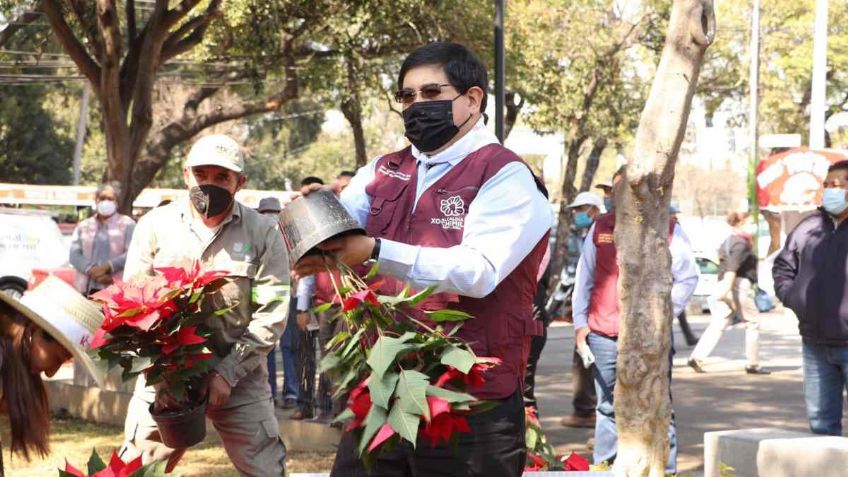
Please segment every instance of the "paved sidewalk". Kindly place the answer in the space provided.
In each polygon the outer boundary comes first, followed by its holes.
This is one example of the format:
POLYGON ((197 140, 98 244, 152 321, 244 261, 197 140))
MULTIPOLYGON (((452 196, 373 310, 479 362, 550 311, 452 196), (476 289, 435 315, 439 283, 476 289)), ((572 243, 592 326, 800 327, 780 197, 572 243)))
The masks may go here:
MULTIPOLYGON (((705 363, 706 374, 697 374, 685 364, 691 349, 686 346, 675 321, 675 341, 678 347, 674 362, 672 391, 678 427, 680 449, 678 465, 680 472, 697 472, 703 468, 703 433, 711 431, 757 427, 775 427, 789 430, 808 431, 803 400, 800 346, 796 320, 781 313, 771 313, 761 318, 761 363, 774 373, 766 376, 748 375, 744 372, 744 325, 738 325, 726 331, 711 357, 705 363)), ((586 444, 594 430, 566 428, 559 425, 560 418, 572 412, 571 376, 570 371, 573 343, 573 331, 571 325, 556 323, 549 330, 549 338, 541 359, 537 379, 541 419, 549 439, 561 453, 576 451, 587 456, 592 455, 586 444)), ((699 337, 708 323, 708 316, 693 316, 689 322, 699 337)))

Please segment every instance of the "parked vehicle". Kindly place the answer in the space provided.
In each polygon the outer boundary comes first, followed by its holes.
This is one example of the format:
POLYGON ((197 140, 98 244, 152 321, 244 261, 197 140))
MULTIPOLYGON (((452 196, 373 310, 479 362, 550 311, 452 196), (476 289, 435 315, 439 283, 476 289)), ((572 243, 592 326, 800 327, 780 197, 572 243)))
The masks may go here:
POLYGON ((689 314, 696 314, 709 313, 707 298, 715 294, 718 283, 718 259, 703 253, 695 252, 695 259, 698 267, 699 277, 699 281, 687 307, 689 314))
POLYGON ((553 320, 561 320, 572 321, 572 296, 575 284, 576 265, 566 265, 563 269, 560 275, 560 279, 553 293, 550 294, 545 306, 547 314, 553 320))
POLYGON ((0 208, 0 291, 16 296, 22 295, 31 281, 39 276, 43 279, 44 274, 52 273, 73 285, 73 270, 68 263, 69 250, 57 223, 52 219, 50 213, 34 210, 0 208))

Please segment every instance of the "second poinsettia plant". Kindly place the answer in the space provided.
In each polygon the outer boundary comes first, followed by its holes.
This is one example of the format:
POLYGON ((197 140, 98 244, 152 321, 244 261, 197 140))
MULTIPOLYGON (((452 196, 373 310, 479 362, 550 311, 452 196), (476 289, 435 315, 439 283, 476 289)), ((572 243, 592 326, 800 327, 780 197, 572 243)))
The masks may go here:
POLYGON ((217 289, 224 283, 226 271, 202 271, 198 263, 189 268, 156 268, 154 276, 128 282, 119 282, 96 294, 92 298, 102 304, 105 317, 91 344, 101 359, 107 361, 110 367, 120 366, 123 370, 123 379, 128 380, 143 372, 149 386, 162 384, 178 402, 188 403, 202 399, 203 379, 208 372, 213 354, 207 346, 210 330, 203 325, 203 316, 199 312, 206 296, 217 289))
MULTIPOLYGON (((336 396, 349 394, 348 407, 336 420, 347 422, 345 430, 354 434, 359 454, 366 463, 383 448, 404 440, 416 446, 420 438, 430 445, 453 442, 460 434, 472 432, 467 419, 469 414, 484 409, 490 405, 467 392, 472 385, 482 384, 487 369, 500 363, 498 359, 476 356, 468 344, 455 336, 459 323, 447 332, 442 323, 466 320, 472 316, 456 310, 425 311, 427 320, 416 319, 410 309, 418 306, 434 292, 432 288, 412 294, 408 287, 395 297, 378 294, 381 283, 366 284, 377 274, 376 265, 364 279, 341 264, 340 282, 335 283, 341 304, 338 319, 343 319, 346 326, 327 346, 330 350, 321 363, 321 370, 330 373, 338 384, 336 396)), ((315 309, 320 312, 330 309, 329 303, 315 309)))

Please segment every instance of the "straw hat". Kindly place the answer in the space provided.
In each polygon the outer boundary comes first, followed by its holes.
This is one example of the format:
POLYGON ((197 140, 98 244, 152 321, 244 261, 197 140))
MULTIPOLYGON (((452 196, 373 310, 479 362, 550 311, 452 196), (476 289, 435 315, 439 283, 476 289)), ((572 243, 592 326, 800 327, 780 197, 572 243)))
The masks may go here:
POLYGON ((100 386, 102 377, 95 364, 88 354, 88 347, 91 339, 103 320, 103 316, 99 306, 86 298, 65 282, 53 276, 48 276, 45 280, 24 295, 19 301, 0 291, 0 300, 32 321, 44 331, 48 333, 67 350, 71 353, 77 362, 81 363, 100 386))

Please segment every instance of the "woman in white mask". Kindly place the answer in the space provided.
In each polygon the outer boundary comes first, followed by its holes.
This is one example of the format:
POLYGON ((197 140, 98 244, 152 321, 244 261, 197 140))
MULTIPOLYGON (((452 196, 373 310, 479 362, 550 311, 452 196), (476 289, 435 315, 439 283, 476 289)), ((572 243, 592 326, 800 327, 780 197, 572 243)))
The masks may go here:
POLYGON ((131 239, 135 223, 131 218, 117 212, 117 200, 120 190, 118 185, 113 183, 98 186, 95 197, 95 212, 93 216, 79 223, 73 234, 69 261, 76 271, 75 286, 83 294, 90 294, 106 287, 121 277, 127 252, 131 239))

